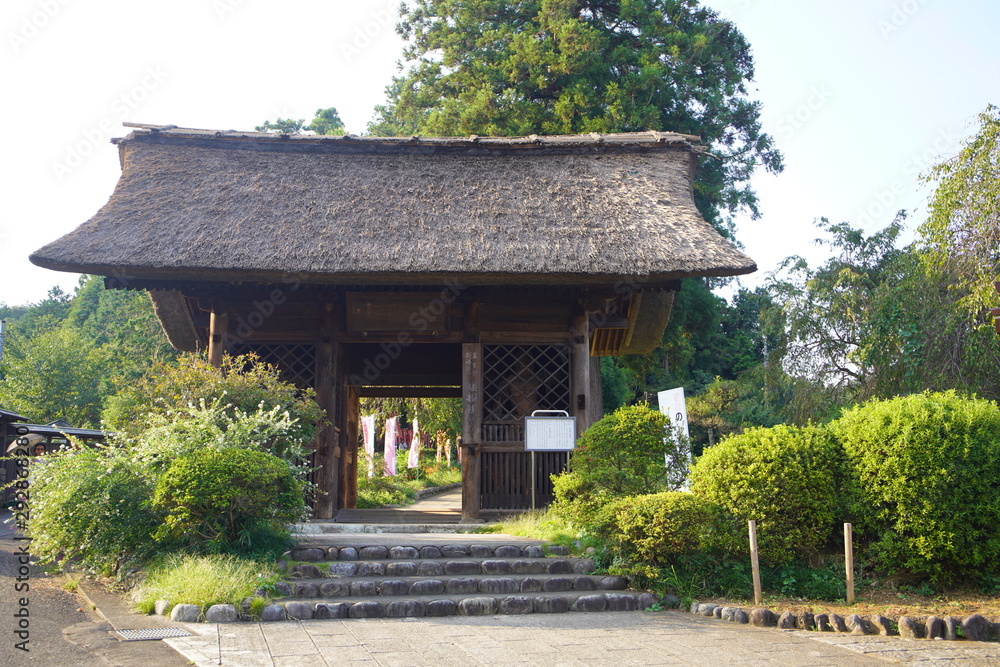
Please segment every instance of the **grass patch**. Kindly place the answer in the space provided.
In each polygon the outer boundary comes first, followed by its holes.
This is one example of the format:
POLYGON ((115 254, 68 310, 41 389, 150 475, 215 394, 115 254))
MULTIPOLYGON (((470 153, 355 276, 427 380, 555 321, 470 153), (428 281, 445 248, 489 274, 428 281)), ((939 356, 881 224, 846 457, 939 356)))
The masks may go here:
POLYGON ((243 599, 252 596, 257 588, 271 589, 279 577, 272 564, 222 555, 199 556, 187 555, 173 555, 151 569, 142 585, 135 592, 135 602, 140 611, 152 609, 157 599, 169 600, 173 604, 195 604, 205 609, 214 604, 240 604, 243 599))
POLYGON ((380 455, 375 458, 375 476, 368 478, 365 464, 359 465, 357 508, 363 509, 379 508, 392 505, 403 506, 414 503, 416 491, 461 482, 461 468, 431 462, 423 463, 417 468, 410 469, 406 467, 406 452, 402 452, 397 458, 397 476, 382 476, 383 464, 380 455))
POLYGON ((489 533, 500 533, 535 539, 544 540, 553 545, 565 545, 575 552, 579 552, 590 546, 600 546, 597 542, 583 535, 548 509, 529 511, 511 516, 496 523, 485 526, 478 532, 489 533))
POLYGON ((79 583, 82 577, 82 574, 72 574, 68 573, 63 576, 62 588, 67 591, 72 593, 77 591, 79 587, 79 583))

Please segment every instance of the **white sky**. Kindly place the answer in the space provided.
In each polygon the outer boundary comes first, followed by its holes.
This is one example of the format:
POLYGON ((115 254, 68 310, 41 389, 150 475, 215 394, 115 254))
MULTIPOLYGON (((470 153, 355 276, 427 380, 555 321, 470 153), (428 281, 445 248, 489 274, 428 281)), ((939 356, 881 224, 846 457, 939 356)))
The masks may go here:
MULTIPOLYGON (((335 106, 351 132, 363 132, 393 73, 402 45, 394 31, 396 0, 178 0, 168 3, 103 0, 4 0, 0 12, 0 67, 6 147, 0 169, 0 301, 11 305, 40 300, 55 283, 70 291, 79 277, 33 267, 26 256, 89 219, 110 196, 120 172, 116 150, 107 139, 128 134, 121 121, 173 124, 188 127, 247 130, 277 116, 310 119, 317 108, 335 106)), ((763 219, 741 221, 737 235, 762 270, 743 282, 751 286, 789 254, 803 254, 820 261, 825 255, 810 242, 817 236, 812 221, 821 215, 874 230, 889 224, 897 208, 917 209, 911 221, 918 224, 928 191, 919 187, 916 176, 934 162, 954 152, 988 102, 1000 103, 1000 4, 994 0, 715 0, 707 3, 734 19, 753 46, 756 62, 755 97, 763 103, 763 122, 785 155, 786 171, 777 177, 759 174, 754 181, 762 203, 763 219)))

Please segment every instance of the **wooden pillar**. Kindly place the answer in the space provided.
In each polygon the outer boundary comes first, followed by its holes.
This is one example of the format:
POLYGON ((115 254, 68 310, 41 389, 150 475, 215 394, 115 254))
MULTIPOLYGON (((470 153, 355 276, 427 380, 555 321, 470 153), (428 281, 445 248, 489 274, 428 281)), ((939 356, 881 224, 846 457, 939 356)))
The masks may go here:
POLYGON ((357 491, 359 444, 360 405, 357 387, 347 386, 346 381, 343 385, 346 402, 345 411, 346 418, 345 429, 342 435, 341 444, 342 451, 346 453, 347 459, 343 507, 354 509, 357 504, 357 491))
POLYGON ((223 354, 228 346, 228 325, 229 315, 223 303, 213 301, 211 305, 208 357, 209 363, 216 368, 221 368, 223 354))
POLYGON ((570 339, 571 413, 577 418, 577 435, 582 434, 591 423, 591 381, 590 377, 591 361, 589 347, 589 317, 583 312, 573 316, 570 329, 570 339))
POLYGON ((316 384, 317 402, 326 412, 328 423, 317 433, 315 464, 317 468, 315 479, 317 493, 314 505, 314 519, 333 519, 338 508, 339 495, 340 461, 339 434, 342 425, 334 422, 338 413, 337 406, 338 398, 336 345, 334 341, 334 315, 332 302, 324 302, 320 304, 321 312, 320 334, 317 349, 317 361, 316 384))
POLYGON ((601 374, 600 357, 590 357, 590 393, 588 398, 587 419, 590 426, 598 421, 604 416, 603 411, 603 400, 601 384, 601 374))
POLYGON ((462 376, 463 408, 463 429, 462 438, 464 447, 462 469, 462 514, 463 521, 474 521, 480 519, 480 451, 483 391, 482 378, 482 343, 464 343, 463 348, 462 376))

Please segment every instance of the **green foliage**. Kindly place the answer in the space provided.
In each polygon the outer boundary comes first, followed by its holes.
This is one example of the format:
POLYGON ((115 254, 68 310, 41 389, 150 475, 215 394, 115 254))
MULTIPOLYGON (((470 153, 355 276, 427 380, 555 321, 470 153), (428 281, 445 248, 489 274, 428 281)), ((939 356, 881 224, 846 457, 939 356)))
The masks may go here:
POLYGON ((677 556, 696 552, 705 546, 718 509, 702 498, 685 492, 665 492, 663 493, 631 496, 612 501, 601 510, 595 532, 607 541, 609 547, 625 560, 636 565, 658 568, 676 562, 677 556))
POLYGON ((273 551, 291 543, 287 525, 304 517, 304 486, 288 463, 266 452, 235 448, 220 449, 204 448, 179 457, 173 461, 156 483, 152 506, 165 517, 155 536, 158 540, 182 542, 188 551, 214 553, 246 553, 262 548, 273 551))
POLYGON ((270 587, 280 578, 271 562, 246 560, 224 555, 212 555, 200 556, 175 554, 167 557, 162 562, 151 568, 146 578, 133 596, 138 607, 152 609, 157 600, 164 599, 176 604, 196 604, 204 611, 214 604, 235 604, 239 610, 243 600, 254 595, 257 589, 270 587))
POLYGON ((758 540, 762 561, 780 563, 796 557, 813 557, 830 541, 835 532, 835 522, 843 517, 842 490, 846 473, 842 449, 832 434, 818 427, 795 428, 781 425, 770 428, 751 428, 738 435, 731 436, 706 451, 691 470, 691 489, 693 493, 722 506, 744 521, 757 520, 758 540))
POLYGON ((56 328, 39 333, 29 340, 14 333, 7 339, 2 364, 5 379, 0 384, 0 405, 44 424, 61 418, 78 427, 95 428, 100 427, 100 413, 103 396, 101 378, 107 376, 111 358, 107 349, 98 346, 78 330, 67 328, 56 328))
POLYGON ((594 484, 603 491, 616 496, 632 495, 658 489, 677 489, 683 484, 687 473, 688 455, 685 444, 678 444, 670 435, 670 422, 666 416, 644 404, 621 408, 599 420, 581 435, 571 456, 570 467, 574 474, 594 484), (671 465, 664 465, 667 459, 671 465))
POLYGON ((154 485, 121 449, 101 447, 85 447, 47 454, 42 462, 35 462, 31 471, 31 519, 32 553, 42 561, 73 561, 104 574, 115 575, 122 568, 141 563, 155 553, 157 546, 151 536, 160 521, 148 504, 154 485))
POLYGON ((555 500, 554 510, 561 516, 579 526, 592 524, 599 508, 611 499, 653 491, 679 488, 685 480, 688 463, 687 442, 678 443, 670 436, 669 418, 645 404, 620 408, 592 425, 579 439, 570 459, 571 472, 553 477, 555 500))
POLYGON ((93 276, 83 276, 73 297, 54 287, 47 299, 37 304, 4 310, 16 319, 10 320, 4 359, 0 372, 6 379, 0 386, 0 404, 19 411, 36 421, 45 423, 62 418, 76 426, 99 428, 102 405, 108 396, 139 377, 154 359, 170 359, 173 354, 154 315, 148 296, 143 293, 104 289, 103 279, 93 276))
POLYGON ((279 553, 288 545, 287 523, 303 517, 307 470, 301 465, 314 432, 312 425, 303 429, 300 418, 317 419, 321 411, 311 400, 297 396, 294 386, 281 382, 275 370, 243 360, 226 359, 227 377, 206 370, 197 358, 187 358, 179 364, 161 364, 155 373, 127 390, 128 404, 139 416, 111 446, 81 448, 48 455, 32 471, 32 530, 36 554, 44 561, 70 560, 109 574, 117 574, 122 565, 143 564, 156 554, 187 550, 229 552, 247 554, 279 553), (221 401, 231 396, 252 408, 247 410, 221 401), (198 394, 215 398, 190 403, 198 394), (168 378, 177 378, 177 385, 170 387, 168 378))
POLYGON ((299 134, 305 125, 305 119, 287 119, 279 117, 274 121, 265 121, 260 125, 254 128, 256 132, 264 132, 278 134, 299 134))
POLYGON ((890 572, 902 572, 936 582, 951 583, 980 572, 1000 560, 1000 500, 995 483, 1000 477, 1000 408, 991 401, 960 396, 954 392, 917 394, 885 400, 875 400, 849 410, 831 426, 843 444, 852 469, 854 510, 859 538, 876 566, 890 572))
POLYGON ((601 389, 603 414, 608 414, 628 403, 635 395, 635 378, 633 372, 617 363, 615 357, 600 357, 601 389))
POLYGON ((960 304, 978 320, 983 310, 996 304, 997 298, 993 285, 1000 271, 1000 258, 995 251, 1000 244, 1000 108, 990 105, 979 117, 978 132, 967 141, 959 154, 935 167, 926 179, 938 183, 930 202, 928 219, 919 229, 924 259, 932 266, 952 273, 963 294, 960 304))
POLYGON ((461 482, 461 472, 459 468, 433 462, 426 455, 422 455, 420 466, 412 470, 406 467, 407 451, 402 451, 397 454, 397 469, 400 474, 393 476, 385 476, 383 456, 377 454, 374 461, 374 475, 368 478, 366 466, 363 462, 359 465, 357 508, 376 508, 391 505, 406 505, 412 503, 418 490, 461 482))
POLYGON ((341 136, 345 134, 344 124, 340 118, 336 108, 317 109, 313 119, 305 129, 316 133, 320 135, 334 135, 341 136))
MULTIPOLYGON (((156 423, 154 416, 166 417, 175 422, 177 415, 192 415, 208 406, 230 406, 244 413, 275 410, 287 411, 291 422, 286 432, 288 439, 302 444, 309 443, 315 435, 315 428, 323 413, 314 400, 315 391, 301 390, 282 380, 274 367, 259 361, 254 355, 224 356, 221 371, 211 366, 204 357, 189 354, 180 356, 175 363, 159 362, 154 364, 142 379, 126 387, 108 400, 103 416, 108 428, 124 436, 134 438, 156 423)), ((272 441, 269 446, 277 450, 284 445, 272 441)))
MULTIPOLYGON (((149 415, 146 428, 131 444, 136 461, 159 474, 176 459, 202 449, 249 449, 268 452, 295 467, 308 458, 308 447, 311 443, 310 429, 305 429, 279 405, 266 410, 262 405, 252 412, 245 412, 233 405, 222 405, 217 398, 211 405, 206 405, 204 400, 184 411, 149 415)), ((298 473, 304 478, 306 471, 303 467, 298 473)))
POLYGON ((404 55, 411 67, 387 89, 388 103, 376 109, 377 119, 369 128, 374 134, 403 136, 413 134, 504 136, 666 130, 701 135, 717 159, 703 162, 695 187, 698 206, 708 219, 726 228, 716 212, 747 208, 756 216, 756 197, 747 181, 758 165, 780 172, 782 159, 770 136, 760 131, 759 104, 747 98, 747 84, 754 76, 752 54, 741 32, 711 10, 686 0, 649 0, 612 4, 590 0, 503 2, 492 0, 419 0, 403 9, 398 31, 408 43, 404 55))

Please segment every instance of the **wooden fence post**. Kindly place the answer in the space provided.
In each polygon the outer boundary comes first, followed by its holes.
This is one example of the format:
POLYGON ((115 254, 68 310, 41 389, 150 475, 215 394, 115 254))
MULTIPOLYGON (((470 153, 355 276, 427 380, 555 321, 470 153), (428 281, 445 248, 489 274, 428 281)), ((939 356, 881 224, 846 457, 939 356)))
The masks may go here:
POLYGON ((854 585, 854 573, 853 546, 852 523, 844 523, 845 555, 846 579, 847 583, 846 601, 849 605, 854 603, 855 594, 854 585))
POLYGON ((755 520, 749 520, 748 524, 749 528, 752 570, 755 604, 759 605, 762 604, 762 594, 759 562, 759 558, 755 520))

